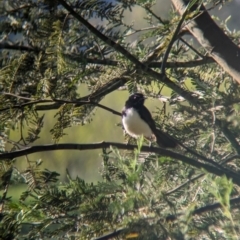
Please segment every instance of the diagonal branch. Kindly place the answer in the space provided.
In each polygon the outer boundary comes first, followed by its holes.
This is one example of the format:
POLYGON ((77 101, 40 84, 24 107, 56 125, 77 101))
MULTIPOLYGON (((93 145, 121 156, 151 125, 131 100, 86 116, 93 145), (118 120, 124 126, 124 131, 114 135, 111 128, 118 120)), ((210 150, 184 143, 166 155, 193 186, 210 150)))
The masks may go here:
POLYGON ((180 185, 171 190, 170 190, 165 193, 166 197, 167 195, 171 195, 171 194, 180 190, 180 189, 193 182, 204 176, 206 174, 202 173, 204 174, 199 174, 196 176, 186 181, 180 185))
MULTIPOLYGON (((121 53, 129 60, 136 65, 137 70, 143 71, 147 73, 151 76, 157 79, 164 84, 186 99, 191 102, 197 102, 196 98, 192 96, 191 92, 188 91, 183 89, 172 81, 164 74, 159 73, 154 71, 140 61, 119 44, 115 42, 103 34, 94 27, 87 21, 83 18, 69 5, 63 0, 58 0, 59 3, 66 9, 80 22, 84 25, 95 35, 105 43, 113 48, 117 51, 121 53)), ((117 88, 113 89, 116 90, 117 88)))
MULTIPOLYGON (((192 213, 192 215, 200 215, 206 212, 213 211, 222 207, 222 204, 218 202, 215 203, 206 205, 202 207, 195 209, 192 213)), ((231 209, 233 209, 239 207, 240 199, 240 197, 236 197, 231 199, 230 199, 229 203, 230 201, 231 209)), ((186 213, 183 212, 175 215, 170 215, 164 220, 169 221, 174 221, 178 219, 178 218, 186 213)))
MULTIPOLYGON (((210 204, 208 204, 202 207, 195 209, 191 214, 192 216, 204 214, 204 213, 216 210, 222 207, 221 203, 217 202, 216 203, 210 204)), ((128 229, 126 228, 120 228, 122 229, 115 230, 109 233, 99 237, 92 239, 95 240, 109 240, 120 235, 121 234, 128 229)), ((166 218, 162 218, 158 220, 159 224, 161 222, 171 222, 175 221, 186 214, 185 212, 183 212, 176 214, 167 216, 166 218)), ((230 202, 231 209, 234 209, 239 207, 240 199, 240 197, 234 197, 236 198, 231 198, 229 202, 230 202)))
MULTIPOLYGON (((196 4, 190 9, 191 13, 198 9, 201 13, 195 18, 189 22, 186 26, 191 33, 213 58, 219 65, 239 83, 240 83, 240 48, 233 42, 231 40, 223 31, 213 20, 202 3, 199 8, 198 4, 196 4)), ((180 14, 183 14, 186 7, 189 1, 187 0, 171 0, 176 9, 180 14)))
POLYGON ((115 230, 110 233, 106 234, 96 238, 92 239, 93 240, 110 240, 114 237, 118 236, 125 230, 124 228, 120 228, 120 229, 115 230))
POLYGON ((221 129, 224 135, 228 140, 231 144, 231 145, 236 151, 238 155, 240 155, 240 151, 239 144, 232 132, 229 130, 226 123, 218 119, 216 119, 215 122, 217 126, 221 129))
POLYGON ((196 54, 202 58, 203 60, 205 57, 205 56, 201 54, 198 50, 194 48, 186 41, 181 37, 180 39, 181 41, 182 42, 188 47, 196 54))
POLYGON ((59 3, 74 17, 85 26, 96 36, 108 45, 115 49, 117 51, 121 53, 134 64, 139 65, 144 68, 145 68, 145 65, 140 62, 136 57, 131 54, 124 48, 119 44, 109 38, 103 34, 92 25, 80 15, 68 4, 63 0, 58 0, 59 3))

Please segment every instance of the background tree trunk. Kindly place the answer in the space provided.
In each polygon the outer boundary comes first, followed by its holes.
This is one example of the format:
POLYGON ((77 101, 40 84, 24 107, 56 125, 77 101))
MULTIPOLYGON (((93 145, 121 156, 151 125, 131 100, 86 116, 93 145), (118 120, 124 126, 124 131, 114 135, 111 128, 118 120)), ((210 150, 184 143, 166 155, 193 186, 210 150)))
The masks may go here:
MULTIPOLYGON (((200 15, 193 20, 188 23, 187 28, 197 40, 206 50, 221 67, 227 72, 240 84, 240 50, 238 46, 234 43, 231 40, 213 20, 209 14, 203 4, 200 9, 200 15)), ((176 9, 180 14, 183 14, 189 1, 183 0, 171 0, 176 9)), ((194 5, 191 10, 193 11, 197 9, 197 5, 194 5)))

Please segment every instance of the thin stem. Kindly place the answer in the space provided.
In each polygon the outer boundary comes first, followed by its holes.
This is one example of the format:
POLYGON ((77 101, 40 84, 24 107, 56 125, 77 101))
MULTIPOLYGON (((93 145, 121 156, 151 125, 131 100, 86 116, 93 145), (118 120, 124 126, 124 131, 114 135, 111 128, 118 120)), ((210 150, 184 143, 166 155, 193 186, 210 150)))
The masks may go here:
POLYGON ((169 195, 180 190, 182 188, 191 183, 204 176, 206 174, 200 174, 186 181, 182 184, 171 190, 165 193, 165 195, 169 195))
POLYGON ((170 52, 173 45, 175 41, 175 39, 176 39, 181 28, 186 16, 187 16, 188 10, 188 6, 187 6, 183 14, 182 14, 181 18, 173 35, 172 38, 169 43, 166 51, 163 58, 161 69, 161 73, 164 74, 165 74, 166 63, 170 52))
POLYGON ((153 27, 148 27, 140 29, 138 29, 125 35, 125 37, 128 37, 142 31, 146 31, 156 29, 159 27, 157 26, 151 26, 153 27))
POLYGON ((160 18, 162 17, 160 17, 153 12, 150 8, 146 7, 143 8, 147 11, 158 20, 161 24, 165 25, 167 23, 165 21, 160 18))
POLYGON ((180 40, 194 52, 198 55, 203 59, 206 57, 199 52, 186 41, 181 37, 180 40))
MULTIPOLYGON (((76 104, 77 106, 77 107, 88 104, 90 105, 94 105, 101 108, 106 110, 116 115, 121 116, 121 113, 111 108, 105 106, 96 102, 90 101, 84 101, 72 100, 74 101, 68 100, 62 100, 56 99, 50 100, 44 99, 42 100, 38 100, 30 101, 26 103, 21 104, 12 106, 6 108, 0 109, 0 112, 5 111, 10 109, 14 109, 18 108, 21 109, 27 106, 30 106, 41 103, 52 103, 69 104, 76 104)), ((18 97, 17 95, 14 97, 18 97)), ((13 94, 12 96, 14 96, 13 94)))
POLYGON ((29 98, 18 95, 11 93, 4 92, 0 92, 0 94, 7 96, 9 96, 17 98, 26 100, 33 101, 33 99, 31 98, 29 98))

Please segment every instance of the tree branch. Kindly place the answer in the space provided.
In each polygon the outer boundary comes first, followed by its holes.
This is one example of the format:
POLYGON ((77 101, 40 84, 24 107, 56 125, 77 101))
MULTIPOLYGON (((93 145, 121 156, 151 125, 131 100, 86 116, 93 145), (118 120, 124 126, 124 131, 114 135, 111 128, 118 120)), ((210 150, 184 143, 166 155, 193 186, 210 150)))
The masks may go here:
MULTIPOLYGON (((19 108, 20 109, 27 106, 32 106, 36 104, 43 103, 51 103, 70 104, 74 104, 78 106, 78 107, 84 105, 95 105, 95 106, 103 109, 112 113, 116 115, 121 116, 121 113, 113 109, 103 105, 96 102, 90 101, 84 101, 72 100, 74 101, 68 100, 60 100, 56 99, 48 100, 50 99, 34 100, 31 101, 32 100, 31 99, 15 95, 15 94, 8 93, 4 94, 7 95, 22 99, 26 99, 30 100, 28 102, 16 105, 15 105, 1 109, 0 108, 0 112, 8 110, 13 109, 19 108)), ((50 105, 45 105, 48 106, 50 105)))
POLYGON ((153 16, 162 24, 164 25, 166 22, 166 21, 161 19, 161 17, 160 17, 153 12, 147 5, 146 3, 144 6, 140 5, 138 5, 144 8, 142 9, 145 9, 147 11, 153 16))
MULTIPOLYGON (((205 57, 204 59, 196 60, 185 62, 166 62, 165 68, 190 68, 203 65, 205 64, 214 63, 214 61, 213 59, 209 57, 205 57)), ((160 68, 162 64, 162 62, 152 62, 147 65, 151 68, 160 68)))
POLYGON ((80 103, 80 107, 82 105, 87 105, 85 104, 91 105, 95 105, 95 106, 103 109, 107 111, 112 113, 113 114, 120 116, 121 116, 123 115, 119 112, 113 109, 98 103, 91 101, 73 101, 63 100, 53 99, 53 101, 63 104, 65 103, 72 104, 77 104, 79 105, 80 103))
POLYGON ((23 4, 16 8, 10 9, 12 10, 7 10, 7 13, 13 13, 26 8, 32 8, 30 7, 35 6, 35 3, 31 4, 23 4))
POLYGON ((182 188, 191 183, 204 176, 206 174, 202 173, 204 174, 199 174, 196 176, 186 181, 180 185, 171 190, 169 190, 169 191, 164 194, 166 195, 171 195, 173 193, 178 191, 182 188))
POLYGON ((41 50, 37 48, 33 48, 29 46, 20 45, 14 44, 4 43, 0 43, 0 49, 18 50, 23 51, 30 51, 34 52, 39 53, 41 50))
POLYGON ((194 48, 186 41, 181 37, 180 40, 182 42, 188 47, 196 54, 202 58, 203 59, 206 57, 203 55, 198 51, 194 48))
MULTIPOLYGON (((62 55, 72 61, 74 61, 85 64, 94 64, 112 66, 118 66, 119 62, 108 58, 103 59, 91 58, 85 57, 80 54, 68 54, 66 53, 62 55)), ((168 68, 190 68, 203 65, 205 64, 214 63, 215 61, 210 57, 204 57, 204 59, 195 60, 184 62, 166 62, 165 67, 168 68)), ((25 51, 32 51, 37 53, 44 50, 42 50, 37 48, 33 48, 28 46, 22 45, 4 43, 0 43, 0 49, 7 49, 25 51)), ((151 62, 147 64, 149 68, 161 68, 162 64, 162 62, 151 62)))
POLYGON ((137 33, 144 31, 149 31, 150 30, 159 28, 159 26, 149 26, 151 27, 140 28, 142 29, 137 29, 129 33, 125 34, 125 37, 128 37, 137 33))
MULTIPOLYGON (((222 207, 221 203, 217 202, 215 203, 206 205, 202 207, 195 209, 191 214, 192 216, 196 215, 200 215, 206 212, 213 211, 222 207)), ((120 228, 122 229, 115 230, 109 233, 99 237, 92 239, 95 240, 109 240, 113 238, 111 237, 115 237, 118 236, 126 230, 128 229, 126 228, 120 228)), ((180 217, 185 215, 186 213, 184 212, 182 212, 174 215, 170 215, 165 218, 162 218, 157 221, 159 222, 171 222, 175 221, 180 217)), ((236 197, 231 199, 230 200, 231 209, 238 208, 239 206, 240 201, 240 197, 236 197)))
POLYGON ((115 230, 110 233, 106 234, 96 238, 92 239, 93 240, 108 240, 112 239, 112 238, 117 236, 121 234, 125 229, 126 228, 122 228, 115 230))
MULTIPOLYGON (((79 107, 80 106, 88 104, 97 106, 116 115, 121 116, 121 113, 111 108, 105 106, 96 102, 90 101, 84 101, 72 100, 74 101, 68 100, 62 100, 55 99, 51 100, 42 100, 30 101, 26 103, 21 104, 12 106, 11 109, 17 108, 21 108, 39 103, 50 102, 54 102, 60 104, 74 104, 79 107)), ((229 174, 235 174, 233 171, 226 169, 218 163, 202 155, 187 147, 181 142, 176 139, 175 140, 179 145, 180 146, 187 150, 187 152, 208 163, 224 171, 228 171, 229 174)), ((229 140, 232 144, 232 145, 237 151, 239 155, 238 145, 237 141, 235 139, 227 128, 225 125, 225 127, 221 124, 220 120, 216 119, 216 125, 217 125, 221 128, 225 135, 229 140)), ((22 97, 11 93, 6 93, 6 95, 9 95, 13 97, 20 98, 22 97)), ((0 109, 0 112, 11 108, 7 107, 9 108, 0 109)), ((22 99, 26 99, 25 97, 22 99)))
MULTIPOLYGON (((209 204, 205 206, 195 209, 192 213, 193 217, 195 215, 200 215, 206 212, 212 211, 222 207, 221 203, 217 202, 218 203, 209 204)), ((231 210, 232 209, 240 206, 237 205, 235 205, 240 203, 240 197, 237 197, 230 199, 231 210)), ((185 213, 181 212, 183 213, 181 213, 174 215, 170 215, 164 220, 169 221, 173 221, 177 220, 180 216, 184 215, 185 213)))
MULTIPOLYGON (((120 143, 110 142, 98 142, 100 143, 78 144, 70 143, 60 144, 38 145, 29 147, 11 152, 5 152, 0 155, 0 160, 7 159, 11 159, 19 157, 30 154, 44 151, 45 152, 49 151, 62 150, 91 150, 104 148, 115 147, 119 149, 129 150, 133 150, 138 147, 135 145, 128 145, 120 143)), ((163 156, 167 156, 172 158, 177 159, 183 162, 199 169, 204 169, 210 173, 214 174, 218 176, 226 175, 228 178, 232 178, 233 182, 240 186, 240 176, 233 172, 231 172, 227 169, 222 168, 220 169, 215 166, 210 165, 202 163, 193 159, 172 151, 162 148, 158 147, 154 147, 142 146, 141 151, 144 152, 149 152, 159 154, 163 156)))

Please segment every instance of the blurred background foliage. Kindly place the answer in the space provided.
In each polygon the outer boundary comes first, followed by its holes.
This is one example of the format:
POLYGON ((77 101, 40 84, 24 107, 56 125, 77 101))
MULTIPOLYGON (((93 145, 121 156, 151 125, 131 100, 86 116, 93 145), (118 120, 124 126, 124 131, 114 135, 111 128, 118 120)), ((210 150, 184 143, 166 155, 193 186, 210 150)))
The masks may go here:
MULTIPOLYGON (((93 105, 80 103, 84 101, 94 101, 120 112, 130 93, 137 91, 143 92, 148 98, 146 103, 160 127, 203 156, 211 158, 218 163, 240 153, 231 137, 224 135, 223 128, 228 128, 237 140, 239 135, 239 97, 240 89, 237 83, 215 63, 210 58, 205 50, 182 28, 169 54, 166 67, 166 74, 170 80, 185 91, 190 91, 204 106, 205 110, 198 108, 151 75, 139 70, 129 59, 127 55, 123 55, 102 41, 64 8, 60 1, 41 0, 37 1, 9 1, 1 1, 0 82, 0 146, 2 152, 13 151, 29 146, 53 143, 91 143, 105 141, 138 143, 138 149, 134 151, 119 151, 114 148, 110 150, 70 151, 65 150, 36 153, 1 162, 1 209, 1 217, 5 221, 0 227, 3 239, 12 239, 20 233, 32 239, 46 237, 77 239, 89 239, 119 228, 125 239, 131 238, 144 239, 196 239, 200 236, 209 239, 236 239, 240 229, 236 223, 239 213, 230 211, 230 199, 239 195, 238 178, 218 177, 169 157, 141 153, 142 139, 137 142, 124 135, 120 117, 93 105), (212 204, 216 201, 221 204, 224 213, 214 212, 192 219, 197 212, 196 207, 212 204), (193 66, 178 67, 177 63, 196 62, 200 60, 207 62, 193 66), (187 213, 178 213, 185 208, 187 213), (168 224, 179 218, 177 223, 168 224), (218 119, 222 124, 217 125, 218 119), (7 197, 12 196, 14 201, 7 197)), ((136 0, 101 1, 95 0, 67 1, 74 10, 106 36, 119 44, 138 59, 144 62, 159 74, 162 60, 174 32, 180 20, 179 16, 171 6, 170 1, 136 0)), ((239 1, 206 1, 206 5, 215 19, 232 41, 239 45, 239 1)), ((225 171, 239 171, 238 161, 232 161, 226 167, 225 171)), ((179 153, 187 156, 190 154, 178 149, 179 153)), ((189 14, 186 19, 190 20, 193 16, 189 14)), ((198 4, 203 1, 191 1, 198 4)))

